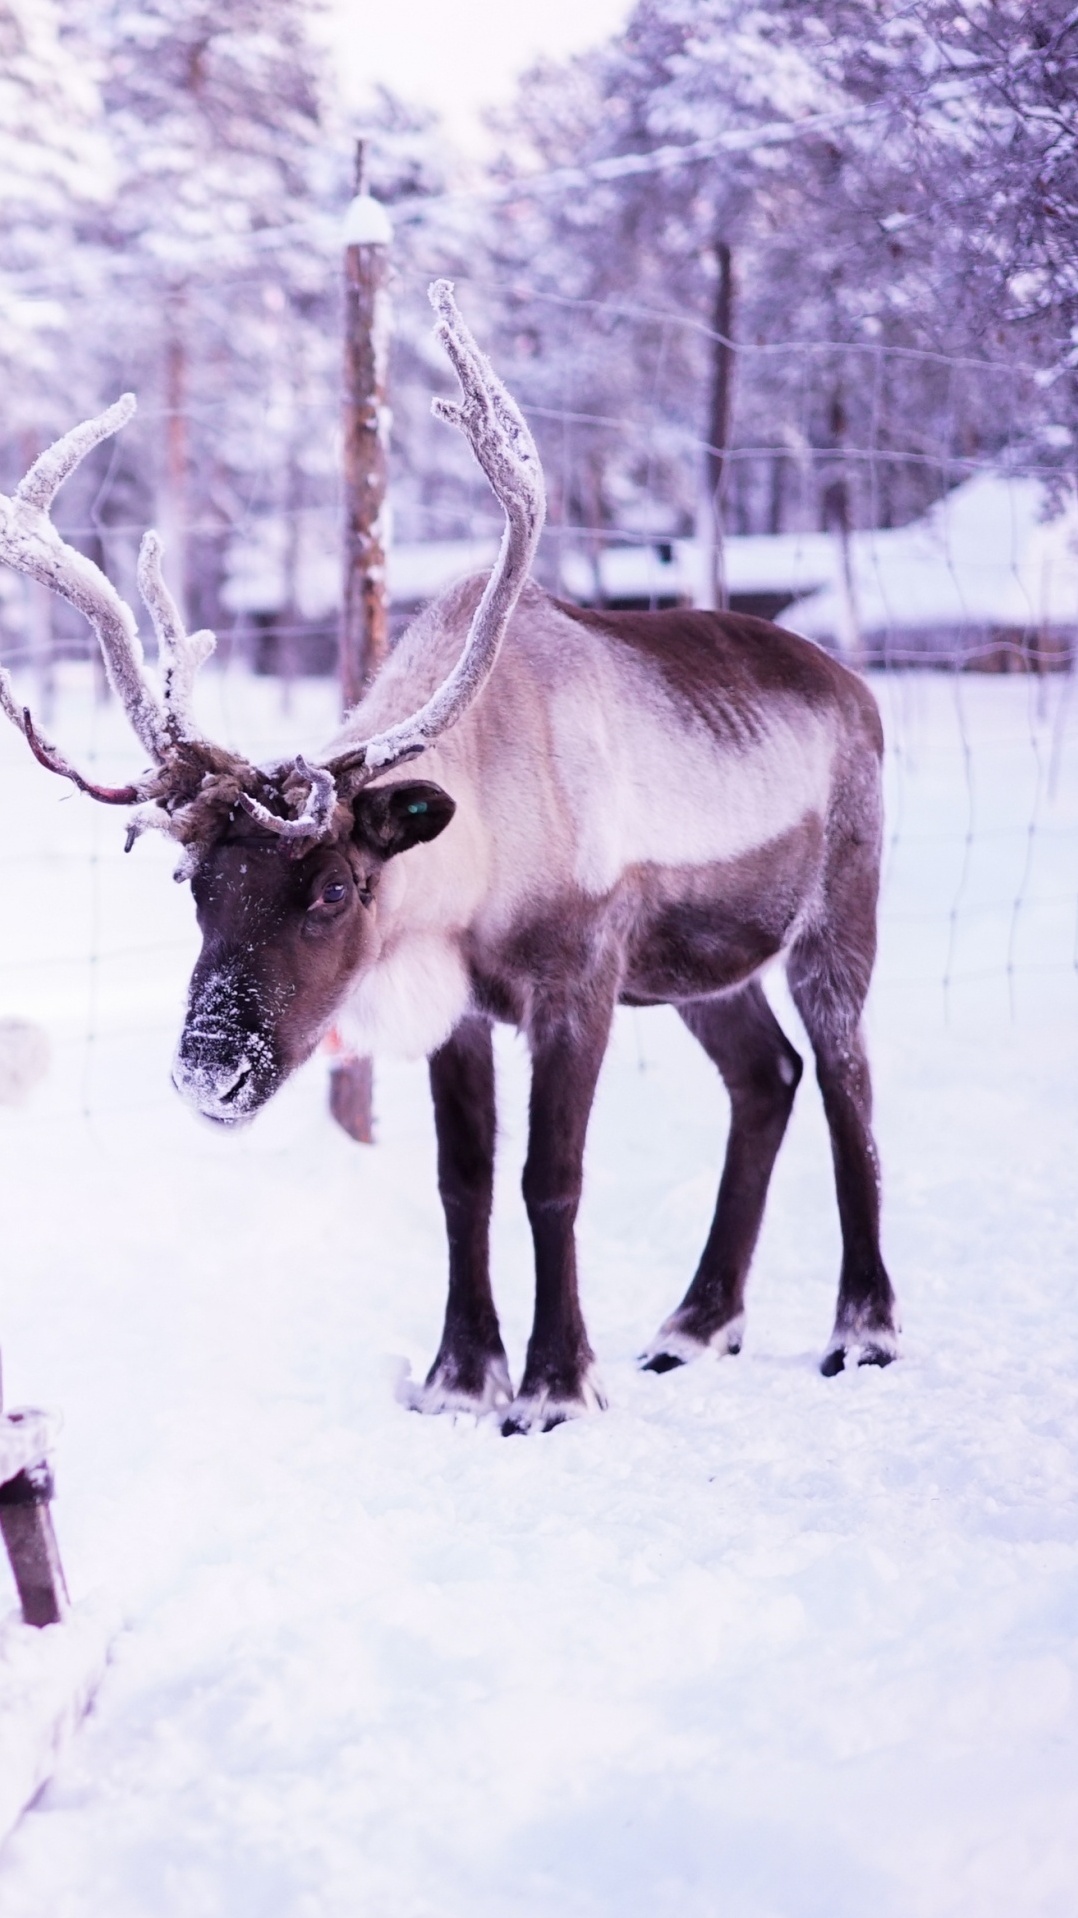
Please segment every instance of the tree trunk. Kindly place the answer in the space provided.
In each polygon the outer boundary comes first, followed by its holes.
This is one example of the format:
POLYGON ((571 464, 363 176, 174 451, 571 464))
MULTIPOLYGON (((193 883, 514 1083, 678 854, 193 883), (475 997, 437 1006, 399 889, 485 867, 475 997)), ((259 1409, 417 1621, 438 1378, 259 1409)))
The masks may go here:
POLYGON ((822 503, 824 529, 832 528, 836 535, 839 563, 839 597, 841 609, 841 629, 837 635, 842 652, 855 664, 864 665, 864 650, 859 621, 852 555, 852 516, 849 484, 843 457, 847 424, 845 407, 840 389, 832 397, 829 420, 831 440, 836 452, 836 462, 833 475, 824 487, 822 503))
POLYGON ((723 506, 722 493, 730 429, 733 369, 733 317, 734 291, 731 246, 720 240, 715 247, 717 274, 713 320, 714 335, 710 400, 704 461, 703 498, 700 519, 700 536, 704 554, 704 604, 718 610, 728 605, 723 549, 723 506))

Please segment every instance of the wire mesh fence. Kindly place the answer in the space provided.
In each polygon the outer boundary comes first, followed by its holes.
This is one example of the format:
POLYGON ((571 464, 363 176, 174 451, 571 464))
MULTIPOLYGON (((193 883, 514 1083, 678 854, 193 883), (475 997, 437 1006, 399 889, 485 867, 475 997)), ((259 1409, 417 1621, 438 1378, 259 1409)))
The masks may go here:
MULTIPOLYGON (((551 500, 538 571, 550 591, 598 609, 721 603, 787 624, 870 671, 887 728, 888 835, 877 997, 937 1020, 1068 1020, 1078 1014, 1078 729, 1072 674, 1078 621, 1078 509, 1059 471, 1031 458, 1021 426, 1029 370, 864 344, 733 342, 733 405, 726 444, 709 444, 704 424, 719 338, 699 316, 573 299, 520 280, 458 279, 458 296, 527 412, 541 446, 551 500)), ((197 289, 187 289, 186 361, 170 407, 165 371, 127 436, 108 445, 56 511, 63 532, 105 567, 132 605, 137 542, 147 522, 165 523, 173 582, 219 643, 201 691, 207 729, 256 757, 319 746, 336 721, 335 637, 340 595, 340 421, 331 303, 317 320, 317 351, 283 308, 262 313, 261 358, 245 375, 251 394, 229 395, 222 365, 198 363, 197 289)), ((115 815, 59 791, 10 729, 0 736, 0 880, 7 903, 0 955, 0 1016, 35 1020, 53 1036, 53 1090, 33 1107, 42 1122, 167 1101, 167 1066, 197 940, 187 890, 169 885, 169 850, 145 843, 125 862, 115 815)), ((388 577, 394 631, 443 585, 493 558, 500 522, 483 480, 427 410, 446 375, 430 342, 424 278, 401 269, 395 285, 393 525, 388 577)), ((0 573, 1 656, 43 724, 101 777, 130 777, 136 749, 106 692, 87 629, 39 588, 0 573)), ((2 448, 6 488, 37 448, 23 442, 2 448)))

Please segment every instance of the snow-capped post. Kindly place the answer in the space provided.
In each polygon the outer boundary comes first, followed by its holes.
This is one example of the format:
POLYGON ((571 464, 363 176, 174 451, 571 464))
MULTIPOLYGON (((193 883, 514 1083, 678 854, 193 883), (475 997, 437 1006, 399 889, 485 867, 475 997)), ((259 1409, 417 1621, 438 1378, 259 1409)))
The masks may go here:
POLYGON ((722 486, 730 428, 733 362, 733 267, 731 249, 726 241, 718 241, 714 250, 717 272, 713 318, 713 351, 711 388, 704 459, 701 543, 703 554, 702 605, 717 611, 729 605, 723 546, 722 486))
MULTIPOLYGON (((345 215, 344 317, 344 574, 339 639, 340 685, 344 712, 355 705, 387 652, 385 504, 387 489, 389 418, 387 387, 390 328, 388 284, 392 230, 385 208, 366 191, 364 140, 356 143, 355 193, 345 215)), ((359 1143, 373 1143, 372 1065, 369 1059, 341 1055, 331 1069, 330 1106, 335 1120, 359 1143)))
POLYGON ((6 1548, 25 1623, 38 1628, 59 1623, 68 1613, 69 1601, 50 1515, 53 1482, 48 1459, 53 1423, 44 1412, 24 1409, 4 1415, 0 1388, 0 1535, 6 1548))
POLYGON ((385 585, 385 520, 389 421, 387 387, 390 323, 388 286, 391 227, 385 208, 365 190, 365 141, 359 140, 356 149, 355 195, 345 214, 344 432, 343 439, 345 527, 344 577, 340 639, 340 679, 344 710, 352 708, 386 656, 387 640, 385 585))
POLYGON ((90 1704, 104 1672, 117 1619, 111 1607, 83 1603, 73 1607, 68 1595, 51 1520, 52 1479, 49 1460, 58 1421, 41 1411, 27 1408, 4 1414, 0 1394, 0 1531, 16 1586, 21 1613, 9 1613, 0 1620, 0 1845, 51 1775, 90 1704))

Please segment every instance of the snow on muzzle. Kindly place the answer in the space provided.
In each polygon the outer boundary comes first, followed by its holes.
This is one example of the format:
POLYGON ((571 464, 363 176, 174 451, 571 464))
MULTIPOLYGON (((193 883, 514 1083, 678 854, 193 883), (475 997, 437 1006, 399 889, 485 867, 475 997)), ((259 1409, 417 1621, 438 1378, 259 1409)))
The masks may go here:
POLYGON ((200 978, 197 970, 192 981, 188 1011, 173 1063, 172 1081, 179 1094, 202 1115, 221 1124, 239 1124, 253 1116, 274 1092, 284 1076, 264 1029, 264 1019, 255 988, 234 968, 221 965, 200 978))

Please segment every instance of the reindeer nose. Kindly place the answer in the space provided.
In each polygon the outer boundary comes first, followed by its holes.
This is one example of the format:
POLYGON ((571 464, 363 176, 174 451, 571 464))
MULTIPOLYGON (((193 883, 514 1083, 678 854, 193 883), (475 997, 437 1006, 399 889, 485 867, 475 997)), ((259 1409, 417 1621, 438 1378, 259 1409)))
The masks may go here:
POLYGON ((173 1063, 172 1082, 179 1094, 203 1116, 224 1124, 236 1124, 252 1116, 258 1103, 253 1062, 246 1051, 240 1055, 223 1056, 219 1050, 199 1042, 199 1035, 184 1032, 173 1063))
POLYGON ((214 1104, 223 1107, 234 1107, 243 1089, 250 1079, 252 1070, 251 1062, 245 1054, 240 1060, 234 1071, 218 1079, 214 1091, 214 1104))

